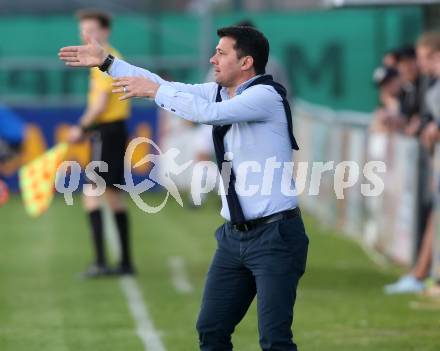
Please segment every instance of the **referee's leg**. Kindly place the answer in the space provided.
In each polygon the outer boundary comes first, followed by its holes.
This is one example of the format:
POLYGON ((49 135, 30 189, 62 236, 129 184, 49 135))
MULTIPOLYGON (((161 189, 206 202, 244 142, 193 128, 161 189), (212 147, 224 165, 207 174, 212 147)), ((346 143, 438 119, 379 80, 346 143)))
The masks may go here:
MULTIPOLYGON (((83 206, 88 215, 90 224, 93 246, 95 257, 95 261, 84 274, 85 277, 97 277, 107 273, 107 261, 105 251, 103 225, 103 219, 101 209, 101 197, 89 196, 84 194, 82 197, 83 206)), ((92 153, 91 158, 94 161, 102 161, 102 136, 101 131, 97 130, 92 133, 91 142, 91 149, 92 153)), ((87 179, 88 182, 94 183, 97 179, 87 179)))
POLYGON ((240 242, 228 233, 228 228, 223 224, 216 232, 218 246, 208 273, 203 297, 201 309, 197 323, 197 329, 199 334, 200 350, 205 351, 229 351, 233 349, 231 337, 236 325, 242 320, 256 294, 255 280, 251 272, 243 266, 239 256, 240 252, 240 242))
POLYGON ((107 124, 103 129, 102 138, 102 160, 108 164, 108 172, 101 175, 105 180, 107 185, 106 194, 106 198, 113 213, 118 233, 121 255, 119 263, 115 273, 124 274, 131 274, 135 273, 132 261, 131 252, 130 233, 129 218, 124 199, 124 192, 114 186, 117 184, 124 184, 124 163, 127 139, 127 133, 124 121, 118 121, 107 124))
POLYGON ((124 193, 119 189, 110 186, 106 191, 105 194, 111 210, 114 216, 119 238, 120 248, 120 257, 119 264, 117 268, 117 273, 126 274, 130 274, 135 273, 131 255, 130 231, 129 222, 129 218, 124 199, 124 193))

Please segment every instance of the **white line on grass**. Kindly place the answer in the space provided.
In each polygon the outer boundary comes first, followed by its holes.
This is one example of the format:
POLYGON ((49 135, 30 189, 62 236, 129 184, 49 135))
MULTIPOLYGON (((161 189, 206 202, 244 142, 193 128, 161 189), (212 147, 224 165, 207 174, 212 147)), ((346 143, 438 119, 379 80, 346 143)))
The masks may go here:
POLYGON ((143 344, 146 351, 165 351, 165 348, 161 340, 158 332, 155 328, 153 323, 149 315, 148 310, 143 301, 140 289, 136 280, 132 277, 122 277, 119 281, 128 302, 131 313, 136 322, 136 331, 143 344))
POLYGON ((369 259, 371 261, 382 271, 386 271, 389 269, 390 265, 385 255, 376 250, 372 247, 364 242, 360 237, 354 236, 345 235, 341 235, 337 237, 343 238, 347 240, 353 241, 358 244, 365 254, 369 259))
POLYGON ((436 310, 436 311, 440 310, 440 300, 430 300, 426 301, 411 301, 409 302, 409 306, 411 309, 418 310, 436 310))
POLYGON ((388 269, 390 265, 389 266, 389 262, 386 258, 385 255, 382 254, 373 248, 360 241, 359 242, 359 243, 364 252, 373 263, 374 263, 383 271, 388 269))
POLYGON ((189 281, 186 271, 185 267, 185 263, 182 257, 171 257, 168 259, 168 263, 171 270, 171 280, 175 288, 179 293, 184 294, 188 294, 193 292, 193 287, 189 281))
MULTIPOLYGON (((119 278, 120 285, 128 303, 131 314, 136 323, 136 331, 143 344, 145 351, 166 351, 165 347, 161 340, 159 333, 156 329, 149 313, 149 310, 142 297, 141 290, 136 279, 129 276, 119 278)), ((114 221, 110 210, 108 206, 104 206, 104 221, 107 237, 106 237, 110 247, 110 253, 113 259, 118 258, 120 251, 120 246, 114 221)))

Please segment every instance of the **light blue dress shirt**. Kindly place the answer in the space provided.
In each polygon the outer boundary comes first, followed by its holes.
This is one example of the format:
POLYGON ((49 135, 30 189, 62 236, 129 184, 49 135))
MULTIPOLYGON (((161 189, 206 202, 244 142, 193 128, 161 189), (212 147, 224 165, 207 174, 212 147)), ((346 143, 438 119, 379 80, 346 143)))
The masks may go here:
MULTIPOLYGON (((229 98, 226 88, 221 89, 222 102, 216 102, 217 83, 189 84, 166 81, 150 71, 131 65, 121 59, 115 59, 108 72, 113 77, 134 76, 145 77, 161 85, 154 100, 158 106, 192 122, 214 125, 232 124, 224 139, 226 152, 233 154, 232 167, 237 180, 235 186, 245 218, 248 220, 270 215, 277 212, 295 208, 297 204, 292 176, 292 151, 282 99, 272 86, 264 85, 256 85, 246 89, 255 77, 240 85, 236 91, 236 96, 229 98)), ((231 220, 226 198, 223 194, 221 215, 227 220, 231 220)))

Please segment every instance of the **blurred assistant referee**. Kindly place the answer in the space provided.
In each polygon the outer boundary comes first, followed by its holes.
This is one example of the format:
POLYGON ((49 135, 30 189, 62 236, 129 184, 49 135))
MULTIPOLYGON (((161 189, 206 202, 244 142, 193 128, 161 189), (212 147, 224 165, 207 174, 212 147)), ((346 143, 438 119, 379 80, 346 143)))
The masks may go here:
POLYGON ((265 73, 269 52, 269 43, 263 34, 255 29, 247 27, 227 27, 216 31, 220 39, 210 63, 214 66, 216 82, 193 85, 166 81, 147 70, 136 67, 113 57, 93 38, 89 38, 87 45, 62 48, 58 56, 70 66, 99 66, 116 79, 114 93, 124 92, 123 100, 134 96, 153 98, 158 106, 190 121, 213 125, 213 137, 217 162, 221 169, 227 154, 229 160, 233 157, 230 177, 223 178, 221 184, 225 190, 222 200, 223 206, 220 214, 227 220, 215 232, 218 245, 207 276, 201 309, 197 323, 201 351, 220 351, 232 350, 231 336, 237 324, 242 320, 255 296, 257 297, 259 331, 261 349, 268 351, 296 351, 297 347, 293 340, 291 328, 298 281, 305 271, 308 242, 296 197, 279 189, 292 181, 291 177, 283 177, 282 167, 274 167, 271 171, 273 178, 271 191, 245 194, 240 190, 243 180, 249 184, 263 186, 266 172, 254 172, 243 166, 251 162, 264 165, 273 158, 282 163, 292 161, 292 149, 298 149, 292 130, 291 110, 286 97, 286 90, 265 73))
MULTIPOLYGON (((116 268, 110 269, 107 263, 105 252, 101 198, 83 195, 83 205, 89 217, 92 233, 92 238, 95 255, 95 261, 84 273, 84 277, 98 277, 113 274, 130 274, 134 273, 130 252, 128 216, 121 192, 114 184, 124 184, 124 158, 127 141, 127 135, 125 120, 129 117, 130 109, 129 101, 120 101, 117 94, 111 94, 113 79, 95 67, 90 69, 90 77, 87 109, 80 119, 79 126, 71 127, 69 141, 74 142, 81 140, 84 134, 90 135, 92 150, 92 161, 104 161, 108 166, 107 172, 102 172, 95 170, 98 175, 103 178, 106 184, 105 197, 114 215, 119 235, 121 251, 120 262, 116 268)), ((92 35, 105 49, 115 57, 120 57, 119 53, 108 44, 111 27, 111 17, 107 13, 94 10, 83 10, 77 13, 82 41, 88 35, 92 35)), ((88 180, 94 182, 93 178, 88 180)))

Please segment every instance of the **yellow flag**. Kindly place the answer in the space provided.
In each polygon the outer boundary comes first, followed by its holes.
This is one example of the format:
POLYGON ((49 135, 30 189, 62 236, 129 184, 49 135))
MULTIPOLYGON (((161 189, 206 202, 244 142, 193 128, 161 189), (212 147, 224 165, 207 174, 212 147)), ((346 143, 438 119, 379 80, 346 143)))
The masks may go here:
POLYGON ((26 211, 31 216, 35 217, 39 216, 47 210, 50 205, 54 195, 55 187, 55 180, 57 169, 64 159, 68 147, 68 143, 60 143, 29 163, 21 167, 19 171, 19 184, 26 211))

